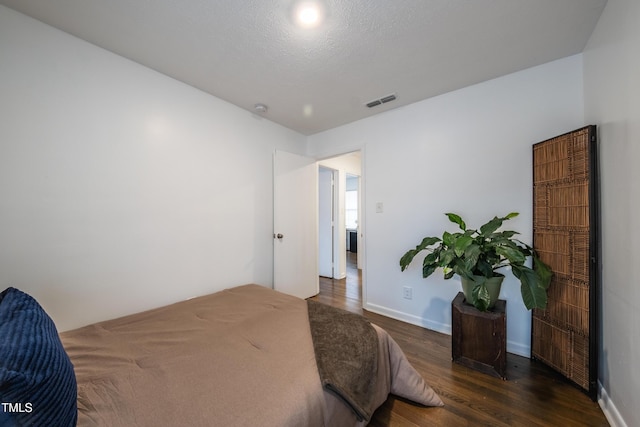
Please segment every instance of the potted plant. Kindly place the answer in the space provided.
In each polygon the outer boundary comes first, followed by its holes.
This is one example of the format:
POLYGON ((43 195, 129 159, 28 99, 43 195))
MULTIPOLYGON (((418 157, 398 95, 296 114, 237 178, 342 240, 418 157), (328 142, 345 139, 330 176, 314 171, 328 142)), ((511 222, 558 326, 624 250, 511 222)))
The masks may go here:
POLYGON ((445 231, 441 237, 425 237, 419 245, 405 253, 400 260, 401 271, 405 270, 417 255, 423 251, 427 252, 423 262, 422 276, 427 279, 438 267, 443 269, 445 279, 449 279, 457 274, 461 279, 466 301, 482 311, 490 310, 498 297, 504 276, 500 271, 505 267, 510 267, 513 274, 521 283, 521 292, 523 301, 527 309, 538 308, 546 309, 547 299, 546 291, 552 276, 551 268, 541 261, 532 247, 514 238, 518 233, 514 231, 498 231, 503 222, 517 216, 518 212, 513 212, 503 217, 496 217, 481 226, 479 230, 469 229, 459 215, 452 213, 446 213, 450 221, 458 225, 461 231, 452 233, 445 231), (524 264, 528 258, 532 259, 532 269, 524 264))

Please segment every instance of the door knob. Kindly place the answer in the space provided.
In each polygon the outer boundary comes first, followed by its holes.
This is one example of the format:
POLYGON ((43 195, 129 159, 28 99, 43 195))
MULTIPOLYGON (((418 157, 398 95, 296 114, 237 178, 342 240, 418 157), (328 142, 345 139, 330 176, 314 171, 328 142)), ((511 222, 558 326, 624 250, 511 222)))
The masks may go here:
POLYGON ((274 234, 274 238, 282 239, 284 237, 283 234, 279 233, 278 234, 274 234))

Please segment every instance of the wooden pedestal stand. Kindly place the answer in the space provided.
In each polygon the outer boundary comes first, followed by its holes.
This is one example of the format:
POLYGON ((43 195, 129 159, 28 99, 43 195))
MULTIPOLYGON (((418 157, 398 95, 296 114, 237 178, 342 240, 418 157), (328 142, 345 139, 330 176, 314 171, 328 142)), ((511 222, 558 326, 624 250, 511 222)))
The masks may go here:
POLYGON ((506 380, 506 300, 497 301, 492 311, 482 312, 472 306, 465 303, 464 293, 459 292, 452 302, 452 358, 454 362, 496 377, 506 380))

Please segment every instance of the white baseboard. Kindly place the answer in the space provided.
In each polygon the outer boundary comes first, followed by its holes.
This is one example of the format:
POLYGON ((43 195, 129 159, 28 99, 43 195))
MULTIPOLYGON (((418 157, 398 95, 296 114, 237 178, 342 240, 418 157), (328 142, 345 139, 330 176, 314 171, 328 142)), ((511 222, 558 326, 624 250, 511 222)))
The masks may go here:
POLYGON ((507 352, 521 356, 527 358, 531 358, 531 349, 530 345, 526 345, 519 343, 511 341, 507 341, 507 352))
POLYGON ((363 308, 369 311, 414 325, 420 326, 431 330, 449 335, 451 334, 451 325, 427 320, 410 314, 374 304, 365 303, 363 308))
POLYGON ((609 423, 613 427, 627 427, 626 423, 619 412, 605 389, 599 381, 598 383, 598 403, 602 410, 609 423))

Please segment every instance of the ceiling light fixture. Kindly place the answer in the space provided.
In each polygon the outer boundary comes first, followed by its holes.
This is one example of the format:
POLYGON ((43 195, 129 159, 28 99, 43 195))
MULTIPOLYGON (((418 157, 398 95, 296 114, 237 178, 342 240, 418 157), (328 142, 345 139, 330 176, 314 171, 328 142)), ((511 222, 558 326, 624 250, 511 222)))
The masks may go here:
POLYGON ((258 113, 263 114, 267 112, 268 111, 268 107, 264 104, 262 103, 259 103, 255 104, 254 108, 258 113))
POLYGON ((295 4, 293 15, 294 20, 299 27, 307 29, 315 28, 321 24, 324 18, 324 9, 322 5, 319 1, 302 1, 295 4))

